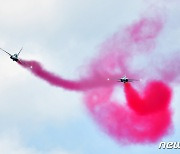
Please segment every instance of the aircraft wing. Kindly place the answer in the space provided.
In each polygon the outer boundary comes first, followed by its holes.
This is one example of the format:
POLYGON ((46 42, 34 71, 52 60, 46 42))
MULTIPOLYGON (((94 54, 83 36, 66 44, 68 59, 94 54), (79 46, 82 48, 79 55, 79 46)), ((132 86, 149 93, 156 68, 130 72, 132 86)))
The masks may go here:
POLYGON ((118 79, 117 82, 121 82, 121 79, 118 79))
POLYGON ((21 51, 22 51, 23 47, 22 47, 19 52, 18 55, 18 57, 21 51))
POLYGON ((134 79, 128 79, 128 82, 138 81, 140 80, 134 79))
POLYGON ((6 53, 11 56, 12 55, 3 49, 1 47, 0 50, 4 51, 6 53))

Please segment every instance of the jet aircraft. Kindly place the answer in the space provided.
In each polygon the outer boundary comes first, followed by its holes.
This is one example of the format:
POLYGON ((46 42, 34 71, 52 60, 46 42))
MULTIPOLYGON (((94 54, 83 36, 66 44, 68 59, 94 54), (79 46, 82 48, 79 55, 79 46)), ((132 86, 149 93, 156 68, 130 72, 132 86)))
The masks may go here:
POLYGON ((136 79, 130 79, 125 76, 117 80, 117 82, 123 82, 124 83, 129 82, 140 81, 136 79))
POLYGON ((12 60, 18 62, 19 60, 19 58, 18 57, 21 52, 23 48, 21 48, 19 52, 17 54, 13 54, 13 55, 8 52, 5 50, 1 48, 0 49, 1 50, 5 52, 5 53, 9 55, 12 60))

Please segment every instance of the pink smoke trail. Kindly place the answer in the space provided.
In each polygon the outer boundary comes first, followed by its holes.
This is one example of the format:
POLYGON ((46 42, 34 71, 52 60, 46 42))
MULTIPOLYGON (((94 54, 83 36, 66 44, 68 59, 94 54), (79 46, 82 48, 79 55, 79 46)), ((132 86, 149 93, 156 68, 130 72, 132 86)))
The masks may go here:
POLYGON ((44 69, 39 62, 35 61, 31 61, 23 60, 22 59, 17 63, 19 64, 25 68, 29 69, 34 75, 46 81, 50 84, 54 86, 61 87, 65 89, 71 90, 82 91, 93 88, 101 86, 107 86, 111 84, 113 82, 107 82, 107 79, 103 78, 96 78, 89 80, 91 79, 83 79, 79 81, 72 81, 64 79, 57 75, 44 69))
POLYGON ((85 101, 87 102, 87 106, 94 119, 95 119, 103 130, 113 137, 118 141, 123 144, 136 143, 152 143, 156 142, 160 139, 165 135, 169 133, 171 126, 171 112, 169 108, 170 101, 171 97, 171 89, 163 83, 157 81, 153 81, 148 84, 144 92, 145 95, 142 97, 140 97, 137 91, 129 84, 125 84, 125 92, 128 105, 121 105, 117 102, 112 101, 111 99, 113 91, 113 88, 109 88, 105 89, 105 88, 93 90, 87 93, 85 97, 85 101), (161 95, 168 95, 164 97, 161 95), (163 100, 160 99, 163 98, 163 100))
MULTIPOLYGON (((158 141, 164 136, 169 134, 172 128, 172 113, 170 106, 172 91, 169 85, 165 84, 162 80, 169 78, 169 75, 166 70, 165 59, 158 61, 159 65, 154 65, 151 55, 156 47, 156 39, 162 30, 165 22, 159 17, 146 17, 126 28, 122 31, 115 34, 102 44, 101 50, 99 56, 91 62, 88 68, 86 68, 88 76, 77 81, 72 81, 64 79, 46 70, 36 61, 28 61, 22 60, 18 62, 21 66, 30 70, 35 75, 55 86, 70 90, 83 91, 84 93, 84 100, 89 111, 95 121, 99 124, 100 128, 122 144, 139 143, 153 143, 158 141), (123 85, 118 83, 114 79, 121 77, 125 74, 132 78, 140 78, 147 79, 147 81, 143 83, 138 83, 134 84, 134 88, 131 84, 124 84, 124 91, 126 99, 125 105, 122 105, 121 102, 113 101, 113 94, 117 86, 123 85), (133 61, 143 55, 144 61, 149 61, 148 69, 143 67, 141 68, 132 67, 133 61), (109 82, 107 79, 109 77, 109 82)), ((171 83, 178 81, 180 74, 178 68, 179 64, 172 55, 170 61, 168 58, 167 64, 173 62, 175 69, 170 69, 171 77, 171 83)))

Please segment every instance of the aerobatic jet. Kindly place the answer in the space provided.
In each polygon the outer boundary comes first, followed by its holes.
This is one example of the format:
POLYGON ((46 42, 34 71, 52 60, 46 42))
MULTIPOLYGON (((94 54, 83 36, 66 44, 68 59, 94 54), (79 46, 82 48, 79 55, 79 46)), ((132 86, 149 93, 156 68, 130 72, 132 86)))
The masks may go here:
POLYGON ((130 79, 125 76, 117 80, 117 82, 123 82, 124 83, 129 82, 140 81, 136 79, 130 79))
POLYGON ((19 58, 18 57, 23 48, 21 48, 19 52, 17 54, 13 54, 13 55, 8 52, 5 50, 1 48, 0 49, 1 50, 8 54, 12 60, 18 62, 19 60, 19 58))

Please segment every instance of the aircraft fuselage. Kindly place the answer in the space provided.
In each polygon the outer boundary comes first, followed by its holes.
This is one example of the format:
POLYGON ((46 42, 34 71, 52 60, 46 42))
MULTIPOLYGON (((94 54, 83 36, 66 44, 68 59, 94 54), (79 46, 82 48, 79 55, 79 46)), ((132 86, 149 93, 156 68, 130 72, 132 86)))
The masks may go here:
POLYGON ((120 81, 121 82, 125 83, 129 81, 128 80, 127 78, 121 78, 120 81))
POLYGON ((10 57, 12 60, 17 62, 18 60, 18 55, 16 54, 12 55, 10 57))

